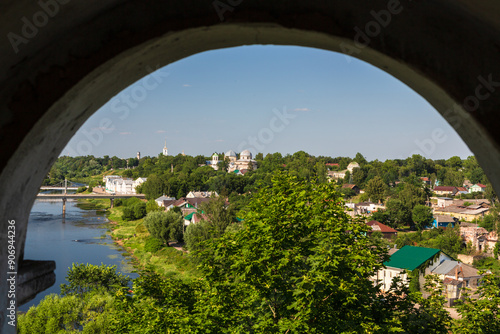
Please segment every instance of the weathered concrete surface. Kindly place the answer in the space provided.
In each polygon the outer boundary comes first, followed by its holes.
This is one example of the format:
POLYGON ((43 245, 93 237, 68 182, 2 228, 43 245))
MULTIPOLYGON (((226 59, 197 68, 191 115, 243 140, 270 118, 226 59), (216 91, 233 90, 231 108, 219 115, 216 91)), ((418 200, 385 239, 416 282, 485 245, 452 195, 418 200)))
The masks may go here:
MULTIPOLYGON (((500 2, 493 0, 436 0, 432 1, 360 0, 347 1, 273 0, 221 0, 233 9, 219 16, 211 0, 153 1, 44 0, 40 1, 11 0, 1 2, 0 51, 0 160, 0 236, 0 263, 6 268, 6 235, 8 220, 16 220, 17 244, 17 263, 22 258, 28 215, 40 183, 63 148, 80 126, 101 106, 124 88, 146 75, 149 71, 196 53, 213 49, 250 44, 274 44, 307 46, 348 53, 368 62, 393 75, 413 89, 433 105, 457 131, 475 154, 498 192, 500 185, 500 147, 499 116, 498 112, 500 71, 500 2)), ((0 287, 0 310, 5 310, 7 286, 3 283, 0 287)), ((10 329, 2 312, 0 316, 0 332, 7 333, 10 329)), ((6 270, 0 268, 0 281, 5 282, 6 270)), ((162 76, 152 80, 168 80, 162 76)))
POLYGON ((22 305, 35 298, 38 293, 52 286, 55 282, 56 276, 54 272, 56 268, 56 264, 55 261, 40 261, 26 260, 22 262, 18 272, 18 287, 17 296, 18 306, 22 305))

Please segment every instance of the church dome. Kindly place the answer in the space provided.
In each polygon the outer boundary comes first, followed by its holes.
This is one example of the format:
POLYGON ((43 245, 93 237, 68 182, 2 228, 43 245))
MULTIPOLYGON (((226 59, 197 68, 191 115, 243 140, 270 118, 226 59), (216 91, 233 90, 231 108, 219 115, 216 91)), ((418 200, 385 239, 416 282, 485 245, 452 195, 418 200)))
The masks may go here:
POLYGON ((232 150, 229 151, 225 153, 225 157, 236 157, 236 153, 232 150))
POLYGON ((240 153, 240 158, 247 158, 252 159, 252 155, 250 151, 249 150, 245 150, 240 153))

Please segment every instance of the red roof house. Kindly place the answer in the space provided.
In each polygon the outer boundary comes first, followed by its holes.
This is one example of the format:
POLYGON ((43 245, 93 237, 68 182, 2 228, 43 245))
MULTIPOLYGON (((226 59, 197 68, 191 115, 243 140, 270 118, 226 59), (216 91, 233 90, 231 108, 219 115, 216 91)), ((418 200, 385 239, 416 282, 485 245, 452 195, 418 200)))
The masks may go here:
POLYGON ((375 220, 365 223, 369 226, 371 226, 372 230, 372 231, 367 233, 370 235, 374 232, 381 232, 384 238, 391 239, 397 236, 397 230, 394 229, 390 227, 375 220))

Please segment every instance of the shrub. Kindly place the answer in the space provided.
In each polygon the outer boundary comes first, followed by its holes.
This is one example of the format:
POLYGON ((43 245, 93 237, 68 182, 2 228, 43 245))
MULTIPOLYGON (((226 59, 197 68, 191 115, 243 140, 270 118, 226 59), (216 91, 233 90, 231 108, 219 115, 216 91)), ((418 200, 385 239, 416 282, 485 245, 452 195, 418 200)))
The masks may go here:
POLYGON ((140 219, 146 216, 146 203, 142 202, 138 202, 140 203, 137 203, 133 206, 134 216, 135 219, 140 219))
POLYGON ((127 287, 130 280, 127 276, 116 272, 116 266, 107 266, 103 264, 99 266, 90 264, 77 264, 73 263, 72 268, 68 269, 66 279, 70 284, 61 284, 61 295, 81 294, 96 290, 103 289, 107 291, 112 292, 121 287, 127 287))
POLYGON ((168 241, 173 239, 179 241, 179 242, 183 241, 183 219, 181 214, 174 212, 153 211, 147 214, 144 220, 145 225, 152 237, 156 238, 168 244, 168 241))
POLYGON ((146 252, 155 253, 164 247, 164 243, 160 240, 153 237, 151 237, 147 239, 145 244, 144 249, 146 252))

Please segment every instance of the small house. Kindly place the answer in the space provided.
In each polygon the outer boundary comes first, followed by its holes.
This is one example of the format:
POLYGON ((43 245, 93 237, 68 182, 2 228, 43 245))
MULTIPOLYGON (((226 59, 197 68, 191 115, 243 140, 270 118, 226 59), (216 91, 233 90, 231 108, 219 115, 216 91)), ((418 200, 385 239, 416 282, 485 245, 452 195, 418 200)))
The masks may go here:
POLYGON ((439 249, 410 246, 406 245, 391 255, 389 261, 384 262, 385 268, 378 271, 373 278, 376 284, 381 284, 381 291, 387 291, 390 289, 392 282, 395 277, 401 277, 403 284, 409 284, 410 276, 415 275, 418 277, 420 287, 424 286, 425 281, 424 277, 430 273, 445 260, 451 260, 451 258, 439 249))
POLYGON ((366 223, 366 224, 371 227, 371 232, 368 232, 368 235, 370 235, 374 232, 380 232, 384 238, 389 239, 391 239, 397 236, 397 230, 394 229, 390 227, 375 220, 373 220, 366 223))

